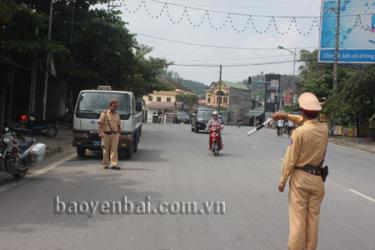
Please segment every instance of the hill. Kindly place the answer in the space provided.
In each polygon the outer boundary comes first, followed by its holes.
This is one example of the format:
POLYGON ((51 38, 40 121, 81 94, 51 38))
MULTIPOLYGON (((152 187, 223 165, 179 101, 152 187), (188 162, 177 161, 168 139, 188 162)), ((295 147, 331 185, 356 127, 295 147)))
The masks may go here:
POLYGON ((204 98, 206 94, 206 92, 208 88, 205 84, 198 82, 190 80, 179 78, 174 80, 178 82, 178 83, 191 91, 199 96, 199 97, 204 98))

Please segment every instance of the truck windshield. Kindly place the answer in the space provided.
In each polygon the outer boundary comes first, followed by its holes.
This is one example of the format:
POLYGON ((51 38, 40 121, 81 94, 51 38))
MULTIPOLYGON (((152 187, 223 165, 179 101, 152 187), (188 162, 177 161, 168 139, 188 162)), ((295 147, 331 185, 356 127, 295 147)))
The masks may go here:
POLYGON ((99 117, 100 113, 107 109, 110 101, 114 99, 119 101, 118 111, 120 115, 126 115, 130 114, 130 99, 128 94, 119 93, 101 92, 85 92, 80 95, 77 106, 76 113, 78 117, 85 118, 95 118, 99 117))

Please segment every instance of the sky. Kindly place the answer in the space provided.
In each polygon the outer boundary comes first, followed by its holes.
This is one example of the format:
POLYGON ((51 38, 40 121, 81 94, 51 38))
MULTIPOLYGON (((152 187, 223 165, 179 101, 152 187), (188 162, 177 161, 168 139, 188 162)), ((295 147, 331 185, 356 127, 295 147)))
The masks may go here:
MULTIPOLYGON (((310 50, 318 48, 319 38, 318 24, 309 35, 301 36, 294 26, 287 35, 278 34, 275 30, 273 22, 268 31, 262 34, 255 32, 252 26, 244 32, 238 33, 232 29, 230 23, 220 30, 213 29, 207 21, 200 27, 194 27, 187 22, 186 14, 179 24, 174 24, 170 21, 166 11, 158 18, 153 18, 148 15, 157 15, 165 4, 150 0, 144 0, 148 11, 147 13, 143 5, 135 14, 131 11, 136 9, 140 2, 139 0, 124 0, 121 7, 116 7, 123 12, 122 17, 131 33, 138 34, 137 39, 139 43, 153 47, 152 56, 164 58, 176 64, 205 64, 223 65, 223 72, 222 79, 229 81, 240 81, 262 72, 267 73, 293 74, 293 62, 281 64, 263 65, 251 65, 243 67, 231 67, 227 65, 252 64, 285 61, 293 61, 293 53, 276 48, 280 46, 294 50, 294 48, 306 48, 310 50), (194 43, 232 47, 238 47, 255 48, 255 50, 240 50, 202 47, 179 44, 151 38, 149 36, 159 37, 164 39, 194 43), (258 48, 266 48, 269 50, 262 50, 258 48)), ((265 0, 259 1, 245 0, 167 0, 165 2, 196 8, 209 10, 209 15, 214 25, 219 26, 224 22, 229 12, 254 15, 273 16, 320 16, 321 0, 265 0)), ((192 67, 170 66, 169 70, 176 71, 183 78, 202 82, 208 85, 212 82, 219 80, 219 67, 192 67)), ((314 19, 310 18, 297 18, 296 22, 303 32, 308 31, 314 19)), ((171 18, 177 20, 184 11, 184 7, 167 5, 171 18)), ((206 11, 188 8, 192 23, 198 23, 206 11)), ((230 15, 234 26, 240 28, 244 26, 248 20, 247 16, 230 15)), ((253 17, 254 23, 260 30, 265 29, 271 17, 253 17)), ((281 31, 287 31, 291 18, 275 18, 275 22, 281 31)))

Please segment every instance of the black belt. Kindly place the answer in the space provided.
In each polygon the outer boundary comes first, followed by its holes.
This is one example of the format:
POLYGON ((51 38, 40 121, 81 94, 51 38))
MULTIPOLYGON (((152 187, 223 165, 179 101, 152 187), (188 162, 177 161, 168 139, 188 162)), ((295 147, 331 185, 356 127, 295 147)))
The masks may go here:
POLYGON ((104 134, 109 135, 113 135, 119 133, 117 132, 103 132, 104 134))
POLYGON ((323 172, 323 169, 321 167, 317 167, 312 165, 307 164, 309 165, 306 165, 302 167, 296 167, 297 170, 302 170, 312 175, 319 176, 321 176, 323 172))

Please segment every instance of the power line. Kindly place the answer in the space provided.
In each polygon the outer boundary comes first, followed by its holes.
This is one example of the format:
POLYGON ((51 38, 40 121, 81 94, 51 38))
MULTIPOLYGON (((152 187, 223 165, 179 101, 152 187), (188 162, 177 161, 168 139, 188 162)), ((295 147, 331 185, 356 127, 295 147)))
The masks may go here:
POLYGON ((252 57, 241 57, 223 58, 218 58, 200 59, 180 59, 182 60, 174 59, 180 62, 202 62, 223 61, 231 61, 245 59, 251 59, 270 58, 281 58, 290 57, 291 55, 291 54, 273 55, 271 55, 267 54, 267 55, 252 57))
MULTIPOLYGON (((168 42, 172 43, 181 44, 185 45, 202 47, 213 48, 227 49, 238 50, 257 50, 274 51, 279 49, 277 48, 268 48, 242 47, 228 46, 220 45, 206 44, 189 42, 176 40, 169 39, 156 36, 139 33, 136 34, 136 35, 145 37, 149 38, 168 42)), ((299 49, 316 49, 316 47, 302 47, 300 48, 296 48, 299 49)))
MULTIPOLYGON (((294 62, 294 60, 290 60, 286 61, 277 61, 271 62, 255 63, 237 64, 222 64, 223 67, 238 67, 257 66, 267 65, 280 64, 284 64, 294 62)), ((214 67, 218 67, 221 65, 217 64, 172 64, 169 66, 188 67, 208 67, 206 68, 214 67)), ((298 60, 295 62, 304 62, 307 60, 301 61, 303 60, 298 60)), ((314 60, 316 60, 315 58, 314 60)))

